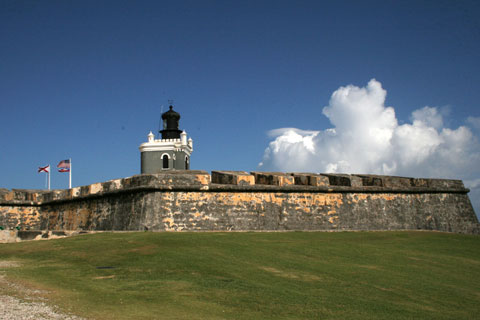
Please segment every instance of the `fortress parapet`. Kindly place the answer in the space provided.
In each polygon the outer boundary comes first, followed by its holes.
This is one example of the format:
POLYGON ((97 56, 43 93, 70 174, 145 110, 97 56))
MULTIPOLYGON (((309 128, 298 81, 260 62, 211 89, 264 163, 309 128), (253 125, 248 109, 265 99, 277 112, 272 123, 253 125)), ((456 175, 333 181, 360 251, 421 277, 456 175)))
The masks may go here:
POLYGON ((5 229, 19 228, 25 230, 78 231, 87 230, 215 231, 262 231, 315 230, 324 231, 347 230, 431 230, 468 233, 479 233, 480 229, 477 218, 468 197, 468 190, 460 180, 414 178, 359 174, 334 174, 222 171, 214 171, 210 174, 204 171, 186 170, 173 170, 156 174, 143 174, 64 190, 42 191, 36 190, 0 189, 0 225, 5 229))

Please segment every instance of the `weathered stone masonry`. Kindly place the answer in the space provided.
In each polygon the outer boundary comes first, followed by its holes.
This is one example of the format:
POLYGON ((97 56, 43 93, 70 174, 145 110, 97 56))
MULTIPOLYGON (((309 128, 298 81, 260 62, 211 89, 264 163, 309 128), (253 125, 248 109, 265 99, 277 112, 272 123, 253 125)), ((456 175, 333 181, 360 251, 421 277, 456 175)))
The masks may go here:
POLYGON ((203 171, 172 171, 167 173, 141 175, 65 190, 44 191, 0 189, 0 226, 30 230, 53 230, 57 231, 92 230, 210 231, 281 230, 434 230, 467 233, 480 233, 479 224, 468 197, 468 191, 460 180, 424 179, 370 175, 346 175, 336 174, 282 173, 213 171, 211 175, 203 171))

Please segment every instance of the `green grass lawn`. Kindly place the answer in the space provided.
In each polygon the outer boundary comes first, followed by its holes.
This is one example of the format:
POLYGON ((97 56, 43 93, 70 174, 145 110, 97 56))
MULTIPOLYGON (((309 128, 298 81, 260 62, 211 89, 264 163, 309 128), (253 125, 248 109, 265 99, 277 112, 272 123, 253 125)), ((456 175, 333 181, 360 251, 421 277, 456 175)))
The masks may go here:
POLYGON ((146 233, 103 233, 55 240, 26 242, 13 244, 0 244, 0 259, 20 262, 21 267, 3 269, 8 278, 31 288, 46 290, 49 301, 63 309, 84 317, 95 319, 375 319, 480 319, 480 237, 476 236, 428 232, 343 232, 333 233, 311 232, 271 233, 146 233))

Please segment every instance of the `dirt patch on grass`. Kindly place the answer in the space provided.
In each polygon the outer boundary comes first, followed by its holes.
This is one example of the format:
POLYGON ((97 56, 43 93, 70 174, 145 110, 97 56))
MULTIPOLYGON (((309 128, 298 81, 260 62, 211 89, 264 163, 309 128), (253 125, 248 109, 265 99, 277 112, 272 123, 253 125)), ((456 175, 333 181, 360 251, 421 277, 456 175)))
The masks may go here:
POLYGON ((377 289, 383 291, 393 292, 394 290, 395 289, 389 288, 388 288, 377 286, 373 286, 377 289))
POLYGON ((316 275, 305 273, 298 273, 283 271, 277 269, 272 267, 260 267, 261 270, 268 272, 280 277, 290 279, 295 279, 303 281, 318 281, 322 278, 316 275))
POLYGON ((135 248, 128 250, 128 252, 133 252, 145 255, 155 254, 157 248, 159 248, 155 245, 146 245, 148 246, 144 246, 135 248))
POLYGON ((21 264, 15 261, 0 261, 0 268, 6 268, 19 267, 20 265, 21 264))
POLYGON ((48 305, 43 302, 28 301, 24 301, 14 297, 0 294, 0 304, 2 307, 0 310, 0 318, 6 320, 48 320, 52 319, 73 320, 79 320, 83 319, 76 316, 66 314, 55 310, 55 308, 48 305))
POLYGON ((360 268, 372 270, 381 270, 382 268, 376 265, 356 265, 360 268))
POLYGON ((101 276, 95 277, 92 279, 111 279, 115 278, 115 275, 110 275, 108 276, 101 276))
POLYGON ((260 269, 261 269, 268 272, 280 277, 292 279, 298 279, 299 277, 298 275, 288 272, 283 271, 270 267, 260 267, 260 269))
MULTIPOLYGON (((34 290, 26 287, 20 284, 7 279, 5 272, 0 270, 0 319, 9 320, 48 320, 52 319, 57 320, 85 320, 76 316, 67 314, 60 311, 54 306, 48 305, 43 295, 48 292, 41 290, 34 290)), ((0 269, 15 268, 22 265, 15 261, 0 261, 0 269)))

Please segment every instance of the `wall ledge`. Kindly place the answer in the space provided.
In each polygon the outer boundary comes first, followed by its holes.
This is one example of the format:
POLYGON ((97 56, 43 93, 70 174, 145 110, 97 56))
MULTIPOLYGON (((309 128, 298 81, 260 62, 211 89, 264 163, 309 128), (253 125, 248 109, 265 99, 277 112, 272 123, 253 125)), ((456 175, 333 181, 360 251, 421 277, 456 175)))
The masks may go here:
POLYGON ((144 174, 68 189, 45 191, 47 190, 7 189, 0 189, 0 206, 31 206, 36 207, 45 205, 103 197, 113 196, 124 193, 153 192, 242 192, 315 193, 354 193, 415 194, 437 194, 441 193, 462 194, 467 194, 470 190, 464 187, 462 180, 413 178, 375 175, 326 174, 304 173, 258 172, 249 173, 241 171, 213 171, 211 175, 201 170, 175 170, 164 173, 152 174, 144 174))

